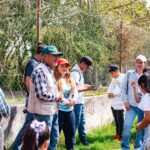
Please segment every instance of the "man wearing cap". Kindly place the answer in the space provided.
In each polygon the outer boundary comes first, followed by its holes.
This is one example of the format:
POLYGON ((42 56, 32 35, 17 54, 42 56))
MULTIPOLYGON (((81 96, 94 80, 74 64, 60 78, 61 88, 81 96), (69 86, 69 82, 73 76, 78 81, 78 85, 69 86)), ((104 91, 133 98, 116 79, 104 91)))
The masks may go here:
POLYGON ((27 111, 27 108, 29 98, 30 84, 31 79, 31 75, 33 71, 38 65, 42 60, 42 48, 43 46, 41 42, 39 42, 38 45, 37 50, 30 60, 28 62, 25 68, 24 76, 24 80, 26 91, 26 104, 25 106, 26 108, 22 111, 27 114, 26 115, 25 121, 15 140, 13 144, 12 150, 13 149, 14 150, 18 150, 19 145, 21 145, 22 141, 22 136, 23 138, 24 131, 28 125, 29 124, 32 122, 33 118, 33 114, 27 111))
MULTIPOLYGON (((76 105, 75 103, 74 109, 76 120, 76 129, 78 129, 79 134, 79 138, 82 144, 87 145, 88 143, 86 138, 85 125, 85 115, 84 101, 83 96, 84 96, 83 92, 91 90, 93 90, 93 86, 85 84, 84 83, 84 78, 83 73, 87 72, 90 66, 92 66, 93 61, 92 60, 89 56, 85 56, 80 59, 79 63, 75 65, 72 69, 71 74, 77 86, 79 94, 76 100, 76 105)), ((74 145, 76 142, 74 137, 74 139, 74 145)))
MULTIPOLYGON (((122 86, 121 97, 124 104, 124 106, 126 110, 125 118, 124 123, 122 138, 122 141, 121 146, 122 150, 130 150, 129 141, 130 143, 130 131, 132 127, 134 121, 137 115, 138 119, 138 123, 139 122, 143 119, 143 115, 144 115, 142 111, 138 108, 138 103, 137 105, 136 101, 134 97, 134 94, 133 89, 131 84, 133 80, 134 82, 135 80, 136 84, 137 93, 141 92, 140 91, 138 87, 138 81, 139 77, 143 74, 143 70, 146 65, 146 60, 145 56, 141 55, 140 55, 136 57, 135 64, 135 70, 131 70, 127 72, 123 81, 122 86)), ((140 150, 142 146, 143 138, 143 133, 144 132, 140 131, 136 133, 136 138, 134 148, 136 150, 140 150)))
POLYGON ((113 116, 115 121, 116 129, 116 134, 112 137, 120 141, 122 140, 122 135, 124 119, 124 108, 123 103, 120 96, 121 94, 121 85, 124 78, 124 74, 120 73, 118 65, 110 65, 109 68, 109 72, 112 78, 112 80, 108 88, 107 93, 110 100, 110 103, 113 116))
MULTIPOLYGON (((40 43, 39 41, 38 46, 36 53, 31 58, 28 62, 25 68, 24 75, 24 81, 26 89, 26 106, 25 104, 26 108, 27 108, 29 96, 30 85, 31 75, 33 71, 36 67, 42 60, 42 48, 43 46, 41 42, 40 43)), ((23 111, 26 112, 26 109, 23 111)))
MULTIPOLYGON (((31 123, 35 118, 39 121, 45 121, 46 123, 49 127, 51 131, 50 138, 50 142, 48 150, 55 150, 57 145, 59 135, 58 126, 58 115, 57 113, 58 109, 57 102, 61 101, 62 100, 61 96, 58 95, 56 81, 54 77, 52 68, 55 66, 57 60, 57 56, 62 55, 62 53, 58 51, 56 47, 52 45, 50 45, 43 48, 42 51, 43 58, 43 62, 38 65, 33 71, 31 77, 29 99, 27 110, 28 113, 32 114, 33 117, 27 118, 27 116, 25 122, 31 123)), ((17 150, 19 148, 15 146, 14 148, 13 146, 13 150, 17 150)), ((23 125, 23 127, 23 133, 25 130, 23 125)))
POLYGON ((58 123, 58 102, 62 101, 62 97, 60 96, 59 96, 56 82, 52 68, 56 65, 57 60, 57 56, 63 55, 62 54, 62 53, 58 51, 56 47, 52 45, 50 45, 42 49, 43 61, 42 63, 37 66, 34 70, 32 74, 32 80, 30 86, 29 103, 28 107, 28 111, 34 114, 34 119, 36 119, 39 121, 45 121, 49 127, 51 131, 50 138, 50 144, 48 150, 55 150, 58 140, 59 136, 58 123))

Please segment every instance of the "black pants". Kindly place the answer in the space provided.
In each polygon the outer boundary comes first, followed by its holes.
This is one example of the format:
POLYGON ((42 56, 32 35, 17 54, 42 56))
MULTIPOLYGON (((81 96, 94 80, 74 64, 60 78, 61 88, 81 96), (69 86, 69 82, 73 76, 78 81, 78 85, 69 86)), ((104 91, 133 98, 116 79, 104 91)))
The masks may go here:
POLYGON ((65 112, 63 111, 59 111, 59 131, 60 133, 62 129, 63 130, 65 138, 65 145, 67 150, 72 150, 74 148, 74 144, 73 140, 75 135, 75 116, 74 111, 65 112))
POLYGON ((122 136, 123 127, 124 121, 124 110, 116 110, 112 107, 111 106, 112 113, 115 120, 116 128, 116 134, 118 134, 121 138, 122 136))

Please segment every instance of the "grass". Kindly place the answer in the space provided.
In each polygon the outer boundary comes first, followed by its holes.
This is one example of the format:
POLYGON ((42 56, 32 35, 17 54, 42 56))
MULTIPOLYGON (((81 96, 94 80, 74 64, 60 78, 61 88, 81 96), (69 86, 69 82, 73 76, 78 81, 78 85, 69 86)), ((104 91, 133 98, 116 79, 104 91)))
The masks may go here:
MULTIPOLYGON (((77 137, 77 145, 75 146, 75 150, 120 150, 120 146, 121 142, 118 141, 113 139, 112 136, 114 135, 115 127, 113 124, 108 124, 110 125, 103 126, 102 128, 98 128, 93 130, 87 134, 87 138, 90 143, 88 146, 83 146, 83 145, 79 143, 79 139, 77 137)), ((64 137, 62 133, 61 134, 59 142, 57 149, 58 150, 65 150, 64 139, 64 137)), ((133 148, 135 137, 136 132, 134 128, 133 128, 131 132, 131 142, 130 147, 131 145, 131 150, 133 150, 133 148)), ((10 150, 11 150, 10 142, 7 142, 7 149, 10 150)), ((134 126, 135 128, 136 121, 134 122, 134 126)))
MULTIPOLYGON (((90 143, 88 146, 83 146, 83 145, 79 143, 79 139, 77 137, 77 144, 75 148, 75 150, 120 150, 120 146, 121 142, 118 141, 113 139, 112 136, 114 135, 115 127, 114 125, 110 124, 105 126, 104 126, 101 128, 95 129, 91 131, 91 132, 87 134, 87 138, 90 143)), ((131 150, 133 150, 135 136, 136 132, 134 128, 133 128, 131 132, 131 142, 130 147, 131 145, 131 150)), ((64 143, 64 138, 61 133, 60 141, 58 146, 58 150, 65 150, 64 143)), ((133 123, 136 124, 136 123, 137 122, 133 123)))

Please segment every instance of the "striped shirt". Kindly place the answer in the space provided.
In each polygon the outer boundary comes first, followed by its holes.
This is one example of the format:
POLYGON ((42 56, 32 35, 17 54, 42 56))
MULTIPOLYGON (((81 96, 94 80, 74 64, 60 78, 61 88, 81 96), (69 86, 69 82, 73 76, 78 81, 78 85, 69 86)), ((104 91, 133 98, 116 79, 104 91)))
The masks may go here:
POLYGON ((0 89, 0 117, 7 116, 9 114, 10 110, 8 105, 4 94, 1 88, 0 89))

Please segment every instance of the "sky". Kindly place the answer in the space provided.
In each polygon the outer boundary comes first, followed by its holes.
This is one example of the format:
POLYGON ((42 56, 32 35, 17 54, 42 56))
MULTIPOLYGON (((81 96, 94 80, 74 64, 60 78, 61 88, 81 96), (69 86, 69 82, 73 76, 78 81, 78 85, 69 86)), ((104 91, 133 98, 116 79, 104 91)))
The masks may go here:
POLYGON ((148 4, 149 7, 150 5, 150 0, 146 0, 148 4))

